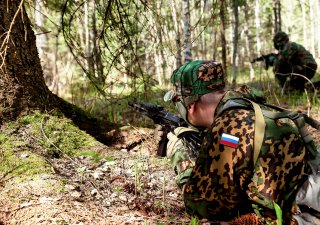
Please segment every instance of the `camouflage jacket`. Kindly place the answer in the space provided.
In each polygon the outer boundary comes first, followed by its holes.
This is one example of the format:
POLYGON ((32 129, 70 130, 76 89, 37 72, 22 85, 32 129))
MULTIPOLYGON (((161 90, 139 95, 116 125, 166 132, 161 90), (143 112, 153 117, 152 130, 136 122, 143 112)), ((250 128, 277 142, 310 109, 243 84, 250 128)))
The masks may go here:
MULTIPOLYGON (((215 117, 211 130, 205 138, 200 150, 200 154, 196 161, 188 181, 184 189, 184 198, 186 209, 189 214, 215 221, 229 221, 240 215, 254 212, 258 215, 261 224, 276 224, 277 215, 274 208, 275 202, 282 210, 285 224, 290 224, 292 206, 297 189, 305 180, 309 171, 304 159, 306 150, 296 128, 287 121, 275 121, 265 117, 266 129, 257 163, 253 164, 253 156, 255 124, 255 114, 253 108, 230 108, 215 117)), ((223 107, 228 100, 236 98, 246 104, 242 97, 248 98, 257 101, 263 101, 263 97, 254 90, 244 86, 234 91, 228 91, 219 104, 217 111, 223 107)))
POLYGON ((286 73, 294 72, 297 70, 302 70, 302 68, 306 66, 310 67, 314 68, 313 69, 317 67, 317 64, 312 54, 301 45, 297 43, 288 41, 279 51, 279 56, 275 59, 274 64, 274 70, 275 72, 286 73))

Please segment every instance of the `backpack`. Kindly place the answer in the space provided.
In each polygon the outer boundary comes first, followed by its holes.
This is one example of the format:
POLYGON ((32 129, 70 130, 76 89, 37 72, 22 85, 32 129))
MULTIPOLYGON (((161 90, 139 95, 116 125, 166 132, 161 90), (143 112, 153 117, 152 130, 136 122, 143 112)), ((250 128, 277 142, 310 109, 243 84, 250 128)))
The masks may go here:
MULTIPOLYGON (((307 151, 306 160, 312 171, 305 182, 300 188, 297 193, 295 200, 296 211, 293 217, 298 223, 300 225, 305 225, 320 224, 320 146, 317 148, 307 128, 309 126, 310 126, 320 131, 320 122, 315 120, 307 115, 306 114, 288 110, 274 105, 269 104, 264 101, 260 101, 256 99, 251 99, 244 97, 238 97, 227 100, 223 107, 218 110, 217 115, 219 115, 226 110, 237 108, 246 109, 253 109, 256 117, 255 123, 254 144, 254 155, 253 153, 254 165, 257 161, 264 138, 265 130, 265 117, 274 120, 284 119, 285 118, 291 120, 297 128, 305 146, 307 151)), ((278 225, 282 223, 281 213, 277 213, 278 225)), ((280 207, 277 211, 281 211, 280 207)))

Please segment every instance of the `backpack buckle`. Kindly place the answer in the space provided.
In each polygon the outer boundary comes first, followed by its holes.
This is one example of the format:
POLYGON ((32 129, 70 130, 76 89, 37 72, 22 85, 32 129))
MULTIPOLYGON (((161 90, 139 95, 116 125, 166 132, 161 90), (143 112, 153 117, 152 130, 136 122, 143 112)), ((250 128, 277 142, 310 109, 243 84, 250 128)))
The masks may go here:
POLYGON ((299 118, 299 114, 296 112, 290 112, 288 115, 288 116, 291 120, 295 120, 299 118))

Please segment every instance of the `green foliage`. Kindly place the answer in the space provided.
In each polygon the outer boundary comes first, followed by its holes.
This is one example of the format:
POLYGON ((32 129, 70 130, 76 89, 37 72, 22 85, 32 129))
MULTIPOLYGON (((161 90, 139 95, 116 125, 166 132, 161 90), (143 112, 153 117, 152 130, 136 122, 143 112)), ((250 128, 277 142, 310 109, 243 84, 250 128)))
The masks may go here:
POLYGON ((277 225, 282 225, 282 211, 279 205, 275 202, 273 202, 274 208, 276 212, 277 220, 277 225))
POLYGON ((109 161, 114 161, 114 159, 109 157, 105 157, 95 151, 89 150, 88 151, 84 151, 79 153, 79 155, 87 156, 91 157, 94 162, 94 163, 98 163, 102 160, 105 160, 111 162, 109 161))
POLYGON ((193 217, 192 218, 189 224, 190 225, 198 225, 199 224, 199 220, 197 218, 193 217))

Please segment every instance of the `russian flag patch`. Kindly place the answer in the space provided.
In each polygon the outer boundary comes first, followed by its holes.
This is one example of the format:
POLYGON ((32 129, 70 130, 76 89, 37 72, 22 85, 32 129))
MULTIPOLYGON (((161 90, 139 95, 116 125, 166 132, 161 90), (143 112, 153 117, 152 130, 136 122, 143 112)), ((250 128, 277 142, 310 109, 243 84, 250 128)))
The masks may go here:
POLYGON ((239 142, 239 138, 238 137, 223 133, 220 141, 220 144, 235 148, 237 147, 239 142))

